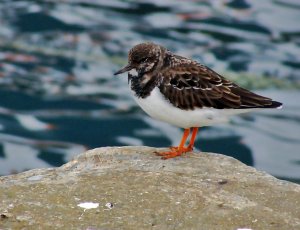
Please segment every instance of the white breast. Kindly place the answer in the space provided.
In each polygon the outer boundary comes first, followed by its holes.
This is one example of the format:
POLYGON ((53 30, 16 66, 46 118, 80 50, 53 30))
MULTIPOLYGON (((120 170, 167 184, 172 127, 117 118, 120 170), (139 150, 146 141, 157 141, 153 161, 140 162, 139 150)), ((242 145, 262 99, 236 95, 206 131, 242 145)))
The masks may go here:
MULTIPOLYGON (((167 101, 156 86, 155 89, 151 92, 150 96, 146 97, 145 99, 134 97, 135 100, 144 111, 152 117, 159 120, 169 123, 182 128, 199 127, 212 125, 214 124, 227 122, 230 115, 246 112, 246 110, 222 109, 205 108, 192 110, 183 110, 173 106, 168 100, 167 101)), ((132 91, 133 95, 135 93, 132 91)))

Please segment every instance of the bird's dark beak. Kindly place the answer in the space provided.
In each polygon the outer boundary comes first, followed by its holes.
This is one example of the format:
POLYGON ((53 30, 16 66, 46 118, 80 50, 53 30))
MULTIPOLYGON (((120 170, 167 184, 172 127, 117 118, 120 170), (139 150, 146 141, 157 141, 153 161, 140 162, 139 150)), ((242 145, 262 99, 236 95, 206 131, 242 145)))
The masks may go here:
POLYGON ((115 73, 113 74, 116 75, 132 70, 130 69, 134 69, 133 68, 130 64, 127 64, 127 65, 115 73))

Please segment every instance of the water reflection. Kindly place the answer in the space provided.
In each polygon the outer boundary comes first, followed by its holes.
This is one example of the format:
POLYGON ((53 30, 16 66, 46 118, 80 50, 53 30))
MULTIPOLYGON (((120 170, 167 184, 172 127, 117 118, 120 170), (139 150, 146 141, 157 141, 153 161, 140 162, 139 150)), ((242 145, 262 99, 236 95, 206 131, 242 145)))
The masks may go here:
MULTIPOLYGON (((58 166, 88 148, 113 145, 135 145, 164 146, 174 145, 179 141, 181 133, 179 129, 150 119, 138 108, 129 95, 126 77, 113 78, 112 73, 126 62, 126 54, 129 48, 138 43, 149 40, 162 44, 177 53, 194 58, 229 76, 235 76, 231 71, 242 72, 242 77, 234 78, 241 84, 253 88, 299 87, 300 62, 299 57, 299 15, 300 4, 295 1, 246 1, 242 0, 192 1, 107 1, 103 0, 93 1, 67 0, 62 2, 48 1, 1 1, 0 6, 0 143, 0 174, 7 174, 32 168, 41 167, 58 166)), ((201 129, 197 146, 204 151, 218 152, 230 155, 248 164, 269 172, 276 176, 292 180, 299 181, 300 107, 294 100, 300 96, 300 91, 282 90, 268 90, 261 92, 285 103, 285 110, 252 114, 235 118, 230 125, 205 128, 201 129)))

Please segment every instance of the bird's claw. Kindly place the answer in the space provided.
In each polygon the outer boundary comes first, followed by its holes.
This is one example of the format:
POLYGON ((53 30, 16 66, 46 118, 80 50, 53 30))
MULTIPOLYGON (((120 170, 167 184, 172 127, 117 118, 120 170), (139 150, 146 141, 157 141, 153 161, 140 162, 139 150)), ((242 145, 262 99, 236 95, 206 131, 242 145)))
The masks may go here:
POLYGON ((154 153, 158 156, 161 156, 161 159, 165 159, 164 160, 172 158, 179 156, 180 156, 185 153, 193 150, 194 149, 190 146, 186 147, 181 147, 183 148, 175 147, 170 147, 170 149, 171 151, 160 152, 156 152, 154 153))

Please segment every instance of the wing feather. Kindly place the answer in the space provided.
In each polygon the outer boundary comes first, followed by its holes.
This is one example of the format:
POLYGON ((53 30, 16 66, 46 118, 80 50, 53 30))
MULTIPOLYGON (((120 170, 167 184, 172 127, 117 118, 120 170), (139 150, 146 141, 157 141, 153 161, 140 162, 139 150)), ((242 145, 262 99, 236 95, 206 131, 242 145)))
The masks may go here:
POLYGON ((160 73, 161 83, 159 86, 161 93, 176 107, 187 110, 192 110, 196 108, 210 107, 220 109, 232 108, 236 109, 245 108, 262 108, 271 106, 273 101, 269 98, 258 95, 240 87, 209 68, 205 66, 187 59, 188 61, 181 60, 179 64, 171 68, 166 68, 160 73))

